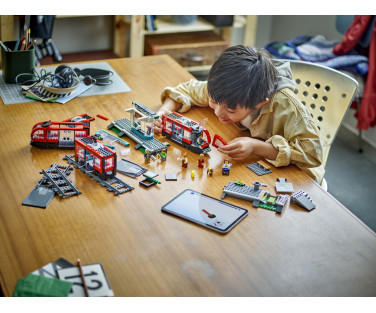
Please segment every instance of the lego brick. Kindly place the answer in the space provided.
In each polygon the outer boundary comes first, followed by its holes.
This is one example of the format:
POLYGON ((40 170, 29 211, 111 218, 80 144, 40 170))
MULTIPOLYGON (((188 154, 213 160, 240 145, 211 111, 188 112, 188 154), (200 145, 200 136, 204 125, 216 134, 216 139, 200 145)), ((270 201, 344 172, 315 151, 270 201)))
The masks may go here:
POLYGON ((295 199, 295 201, 296 203, 306 209, 306 210, 310 211, 316 207, 308 198, 303 195, 300 196, 295 199))
POLYGON ((217 134, 215 134, 212 141, 212 146, 216 147, 217 149, 220 146, 227 145, 227 142, 221 137, 217 134))
POLYGON ((258 162, 251 164, 245 166, 248 168, 258 175, 261 176, 273 172, 269 169, 268 169, 261 165, 258 162))
POLYGON ((139 185, 141 185, 146 188, 148 188, 157 184, 157 182, 155 181, 151 181, 147 178, 143 179, 145 180, 139 181, 139 185))
POLYGON ((39 186, 35 186, 35 187, 25 199, 22 203, 23 205, 36 207, 45 208, 46 208, 51 201, 55 194, 51 187, 39 186))
POLYGON ((257 163, 266 169, 271 169, 271 166, 267 163, 261 160, 260 159, 257 163))
POLYGON ((159 175, 160 174, 158 174, 154 172, 149 170, 148 172, 144 173, 144 176, 148 178, 153 178, 159 175))
POLYGON ((250 201, 258 200, 262 191, 261 189, 256 189, 253 187, 245 185, 240 185, 233 182, 230 182, 223 188, 222 199, 227 195, 238 198, 250 201))
POLYGON ((165 180, 168 181, 177 181, 177 175, 175 174, 165 174, 165 180))
POLYGON ((135 178, 148 171, 147 170, 147 169, 137 164, 127 160, 123 159, 121 159, 121 160, 117 162, 117 171, 130 177, 135 178))
POLYGON ((288 200, 288 195, 278 195, 274 196, 264 190, 260 189, 260 186, 267 186, 258 182, 253 183, 254 187, 246 185, 240 182, 230 182, 223 188, 223 192, 221 197, 222 199, 226 196, 230 196, 238 198, 249 201, 252 201, 252 205, 255 207, 258 207, 281 213, 288 200))
POLYGON ((290 193, 294 192, 294 189, 292 183, 288 183, 286 179, 284 178, 277 178, 277 180, 275 183, 275 185, 277 192, 281 192, 290 193))
POLYGON ((316 206, 312 201, 308 194, 302 190, 299 191, 291 196, 291 202, 295 203, 300 206, 309 211, 313 210, 316 206))

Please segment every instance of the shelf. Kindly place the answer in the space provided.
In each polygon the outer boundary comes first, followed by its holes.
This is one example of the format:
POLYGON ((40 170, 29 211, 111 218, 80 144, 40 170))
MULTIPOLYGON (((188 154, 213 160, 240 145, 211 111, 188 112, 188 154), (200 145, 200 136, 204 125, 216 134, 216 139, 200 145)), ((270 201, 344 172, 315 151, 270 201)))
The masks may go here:
POLYGON ((157 17, 156 24, 157 30, 153 31, 144 30, 143 33, 144 35, 157 34, 177 33, 182 32, 193 32, 213 30, 217 28, 207 21, 200 17, 194 22, 190 24, 183 24, 185 25, 178 24, 174 24, 171 22, 171 18, 167 17, 157 17))
POLYGON ((211 67, 211 65, 199 65, 201 66, 197 66, 183 67, 189 72, 200 72, 209 71, 211 67))
MULTIPOLYGON (((145 15, 134 15, 130 16, 115 16, 115 37, 114 50, 117 55, 121 57, 126 57, 126 33, 129 29, 129 57, 138 57, 144 55, 145 35, 171 34, 173 33, 196 32, 217 30, 220 32, 223 39, 228 41, 231 46, 232 38, 232 32, 234 28, 244 28, 244 33, 243 44, 245 45, 254 46, 257 24, 257 16, 251 15, 235 15, 233 25, 226 27, 217 27, 199 16, 198 17, 196 22, 184 25, 174 24, 171 21, 171 16, 158 16, 157 21, 157 30, 153 31, 145 30, 145 15)), ((194 66, 185 68, 190 72, 205 71, 210 69, 210 66, 194 66)))

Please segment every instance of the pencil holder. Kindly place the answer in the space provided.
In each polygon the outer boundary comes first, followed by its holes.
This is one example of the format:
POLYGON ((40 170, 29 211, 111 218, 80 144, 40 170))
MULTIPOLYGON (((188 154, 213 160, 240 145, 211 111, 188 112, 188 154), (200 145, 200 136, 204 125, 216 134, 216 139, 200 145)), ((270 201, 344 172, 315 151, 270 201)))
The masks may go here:
MULTIPOLYGON (((35 51, 34 46, 28 50, 23 50, 13 51, 16 44, 16 41, 6 41, 8 42, 3 42, 5 46, 11 49, 12 51, 6 51, 3 49, 1 49, 2 64, 2 72, 3 78, 6 83, 16 83, 16 78, 18 74, 24 73, 28 73, 32 74, 35 66, 35 51)), ((29 80, 33 77, 26 75, 19 78, 18 83, 22 83, 24 81, 29 80)))

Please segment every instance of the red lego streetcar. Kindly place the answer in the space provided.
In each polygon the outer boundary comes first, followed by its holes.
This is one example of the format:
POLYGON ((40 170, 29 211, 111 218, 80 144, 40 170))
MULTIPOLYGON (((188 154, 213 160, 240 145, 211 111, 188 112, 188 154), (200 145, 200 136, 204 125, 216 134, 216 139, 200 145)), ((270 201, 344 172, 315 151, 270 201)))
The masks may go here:
POLYGON ((167 115, 163 114, 162 117, 162 125, 163 123, 162 135, 169 139, 198 154, 207 154, 211 150, 209 145, 211 142, 211 138, 209 132, 203 127, 202 123, 199 123, 181 115, 181 114, 174 112, 167 115))
POLYGON ((74 149, 75 143, 75 139, 90 136, 90 122, 95 119, 85 113, 59 122, 46 121, 38 123, 33 126, 31 134, 31 138, 30 145, 40 148, 51 148, 74 149))
POLYGON ((30 145, 40 148, 52 148, 73 149, 75 144, 74 143, 76 138, 80 138, 89 136, 90 132, 90 122, 58 122, 46 121, 35 124, 32 129, 31 136, 30 145))

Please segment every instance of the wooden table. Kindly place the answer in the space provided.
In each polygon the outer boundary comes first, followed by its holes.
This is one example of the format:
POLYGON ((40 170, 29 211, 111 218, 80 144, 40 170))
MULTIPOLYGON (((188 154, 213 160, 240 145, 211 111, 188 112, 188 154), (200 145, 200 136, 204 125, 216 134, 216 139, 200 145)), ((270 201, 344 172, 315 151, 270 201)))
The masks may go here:
MULTIPOLYGON (((166 86, 174 86, 193 77, 166 55, 126 59, 106 60, 133 90, 127 93, 77 98, 64 105, 38 102, 12 105, 0 105, 0 142, 1 152, 0 175, 0 280, 3 293, 8 296, 12 295, 18 279, 50 262, 62 257, 73 263, 80 257, 82 264, 101 263, 116 296, 376 296, 376 235, 340 203, 296 167, 272 168, 273 173, 259 177, 244 166, 256 162, 258 158, 251 158, 243 162, 234 162, 229 176, 222 176, 220 168, 225 157, 214 148, 207 157, 204 169, 197 168, 197 154, 188 151, 189 162, 188 169, 182 169, 177 159, 185 150, 172 142, 168 150, 167 162, 152 162, 145 166, 159 174, 160 185, 146 189, 138 185, 139 178, 133 179, 119 173, 118 176, 136 189, 116 197, 77 169, 69 177, 83 194, 66 199, 54 198, 45 210, 20 204, 42 177, 39 171, 49 168, 52 163, 67 164, 62 158, 73 151, 38 149, 29 145, 31 128, 35 123, 47 120, 60 121, 84 113, 95 117, 97 113, 110 118, 109 122, 98 118, 91 123, 91 133, 106 127, 110 121, 130 116, 124 110, 131 107, 131 101, 138 101, 154 110, 159 107, 161 90, 166 86), (186 188, 197 190, 219 199, 224 186, 230 181, 243 180, 247 185, 258 180, 268 185, 267 190, 274 193, 274 181, 281 176, 294 184, 295 191, 304 189, 318 207, 310 213, 292 203, 280 215, 265 209, 253 208, 249 201, 227 197, 226 201, 247 208, 250 214, 227 234, 222 235, 161 212, 162 205, 186 188), (177 173, 179 180, 170 182, 164 180, 165 173, 177 173), (215 170, 213 177, 207 177, 205 169, 209 166, 215 170), (196 170, 196 178, 191 178, 191 170, 196 170)), ((228 141, 237 136, 246 134, 235 127, 223 128, 209 109, 192 108, 186 115, 198 121, 208 116, 206 127, 212 135, 217 133, 228 141)), ((143 165, 143 153, 134 149, 134 143, 130 138, 131 148, 128 159, 143 165)))

